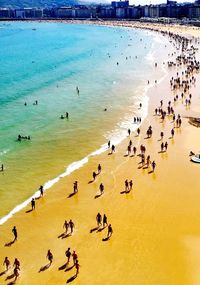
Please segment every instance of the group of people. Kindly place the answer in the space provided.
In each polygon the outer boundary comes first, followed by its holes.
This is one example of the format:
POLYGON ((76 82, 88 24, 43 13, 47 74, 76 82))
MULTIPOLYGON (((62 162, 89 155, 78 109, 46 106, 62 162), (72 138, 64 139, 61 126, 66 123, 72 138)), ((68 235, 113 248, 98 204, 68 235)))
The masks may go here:
POLYGON ((113 229, 111 224, 108 224, 107 217, 104 213, 103 218, 102 216, 99 212, 96 217, 97 225, 97 226, 98 231, 100 228, 103 229, 107 227, 108 227, 108 230, 106 239, 108 239, 112 236, 113 232, 113 229))
MULTIPOLYGON (((13 273, 14 277, 15 277, 14 281, 15 283, 18 278, 20 274, 20 262, 16 257, 13 264, 13 273)), ((5 272, 8 272, 11 267, 11 263, 8 257, 5 257, 3 264, 5 267, 5 272)))
POLYGON ((18 141, 22 142, 20 141, 24 140, 31 140, 31 137, 29 136, 23 136, 19 134, 17 140, 18 141))
POLYGON ((73 221, 72 220, 71 218, 69 221, 69 223, 66 219, 63 225, 63 227, 65 230, 65 234, 67 235, 68 234, 68 230, 70 229, 70 233, 69 234, 71 235, 73 233, 75 225, 73 221))
POLYGON ((68 121, 69 117, 69 113, 67 112, 66 111, 65 115, 61 115, 60 118, 61 119, 65 119, 65 117, 68 121))

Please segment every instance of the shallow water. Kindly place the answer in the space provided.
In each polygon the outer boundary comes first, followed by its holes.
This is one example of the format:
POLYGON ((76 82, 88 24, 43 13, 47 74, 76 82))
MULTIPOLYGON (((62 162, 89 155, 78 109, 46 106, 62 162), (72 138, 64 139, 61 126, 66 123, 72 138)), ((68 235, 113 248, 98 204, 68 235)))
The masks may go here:
MULTIPOLYGON (((128 128, 134 129, 133 116, 138 115, 144 117, 146 113, 148 101, 145 95, 146 80, 151 78, 153 70, 155 73, 154 62, 155 43, 159 39, 151 33, 144 31, 109 27, 53 23, 19 23, 0 23, 0 74, 1 78, 0 85, 0 163, 4 164, 6 169, 4 173, 0 173, 0 217, 2 217, 19 204, 35 193, 39 186, 64 172, 68 165, 83 158, 98 149, 110 139, 114 143, 119 142, 126 134, 128 128), (31 136, 31 141, 16 142, 18 134, 31 136), (69 120, 61 120, 60 115, 69 112, 69 120), (144 110, 138 110, 138 104, 143 101, 144 110), (76 85, 80 89, 80 95, 76 91, 76 85), (33 105, 36 99, 39 105, 33 105), (26 101, 27 106, 23 106, 26 101)), ((163 76, 163 71, 158 68, 156 72, 158 77, 163 76)), ((160 42, 161 49, 165 42, 160 42)))

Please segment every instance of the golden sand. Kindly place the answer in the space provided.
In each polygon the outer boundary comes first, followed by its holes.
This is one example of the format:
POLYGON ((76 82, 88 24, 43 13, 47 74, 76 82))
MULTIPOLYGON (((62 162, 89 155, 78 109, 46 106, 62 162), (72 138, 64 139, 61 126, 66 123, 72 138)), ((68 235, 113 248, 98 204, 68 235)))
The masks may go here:
MULTIPOLYGON (((64 178, 36 202, 36 210, 29 213, 25 213, 29 208, 24 209, 0 227, 0 255, 2 262, 6 255, 12 262, 16 256, 21 262, 21 272, 16 284, 31 285, 40 284, 44 285, 65 284, 75 273, 75 267, 67 271, 59 269, 66 261, 65 252, 68 247, 77 252, 80 265, 80 272, 78 276, 72 283, 83 285, 121 284, 148 285, 197 285, 200 281, 200 209, 199 205, 200 195, 199 165, 191 163, 188 155, 191 150, 200 152, 200 130, 190 125, 187 119, 183 119, 183 123, 181 129, 176 129, 174 139, 169 139, 170 131, 173 126, 171 118, 167 118, 165 122, 161 123, 160 117, 154 116, 154 109, 159 106, 159 102, 163 99, 165 107, 169 100, 173 101, 173 97, 169 87, 169 77, 174 76, 178 70, 173 69, 161 84, 150 89, 148 93, 150 98, 149 107, 149 113, 141 128, 141 134, 138 138, 134 133, 116 148, 116 153, 112 155, 103 154, 92 158, 88 164, 64 178), (133 157, 124 157, 130 137, 135 145, 144 144, 151 159, 156 161, 157 166, 155 172, 150 174, 148 169, 138 169, 140 160, 139 156, 133 157), (91 229, 96 227, 96 216, 98 212, 106 214, 113 228, 113 235, 109 241, 102 241, 107 235, 107 228, 102 231, 90 233, 91 229), (58 237, 63 231, 63 224, 65 219, 72 219, 75 223, 75 231, 73 235, 63 239, 58 237), (46 253, 50 248, 54 256, 53 264, 46 270, 39 272, 40 268, 47 264, 46 253), (165 134, 164 138, 169 144, 167 153, 159 153, 161 144, 159 140, 161 130, 165 134), (102 164, 102 172, 94 183, 88 184, 93 171, 97 169, 98 162, 102 164), (133 179, 133 190, 128 194, 120 194, 124 189, 124 179, 133 179), (14 224, 18 228, 19 240, 10 246, 3 246, 13 239, 11 231, 14 224), (79 192, 74 197, 68 198, 75 180, 79 180, 79 192), (100 198, 94 199, 101 182, 105 185, 105 193, 100 198), (150 124, 153 129, 153 137, 145 140, 147 128, 150 124)), ((199 83, 197 79, 196 87, 190 89, 193 95, 191 108, 186 108, 180 99, 174 106, 175 112, 185 116, 193 115, 200 111, 200 102, 199 83)), ((9 284, 13 279, 4 280, 12 274, 11 268, 9 272, 0 276, 0 284, 9 284)), ((0 272, 4 270, 4 266, 0 264, 0 272)), ((169 27, 177 32, 177 27, 169 27)), ((185 32, 190 33, 190 28, 185 32)))

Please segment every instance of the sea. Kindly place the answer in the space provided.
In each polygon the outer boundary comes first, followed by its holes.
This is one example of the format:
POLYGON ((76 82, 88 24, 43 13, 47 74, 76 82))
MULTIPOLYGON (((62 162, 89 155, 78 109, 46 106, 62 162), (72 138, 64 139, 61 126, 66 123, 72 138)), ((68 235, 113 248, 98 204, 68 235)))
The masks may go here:
POLYGON ((105 151, 109 140, 115 145, 121 142, 127 135, 127 129, 135 130, 139 125, 133 122, 136 116, 143 118, 147 116, 148 104, 147 89, 154 83, 154 79, 160 80, 167 74, 164 66, 160 65, 155 70, 155 58, 167 56, 162 52, 168 42, 165 38, 153 32, 131 28, 78 24, 34 22, 0 22, 0 164, 4 165, 4 171, 0 173, 0 224, 2 224, 30 202, 31 197, 37 195, 39 186, 43 184, 45 192, 49 189, 62 177, 67 175, 87 163, 91 156, 97 155, 105 151), (24 139, 17 141, 18 135, 25 136, 30 136, 30 140, 24 139), (65 116, 68 111, 69 118, 60 119, 61 115, 65 116), (148 79, 151 84, 146 84, 148 79), (142 108, 138 109, 141 102, 142 108))

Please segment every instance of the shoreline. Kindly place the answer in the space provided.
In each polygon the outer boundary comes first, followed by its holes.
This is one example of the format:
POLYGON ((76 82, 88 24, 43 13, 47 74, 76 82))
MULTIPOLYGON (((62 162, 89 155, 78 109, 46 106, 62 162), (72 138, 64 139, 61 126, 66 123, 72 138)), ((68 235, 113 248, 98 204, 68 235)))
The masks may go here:
MULTIPOLYGON (((77 228, 75 234, 69 238, 70 245, 75 246, 80 253, 81 272, 80 274, 81 284, 87 284, 92 280, 93 284, 102 284, 101 282, 108 280, 111 272, 112 284, 120 284, 121 278, 124 278, 124 284, 132 284, 134 279, 136 284, 155 284, 157 281, 160 284, 196 284, 194 283, 187 283, 185 268, 181 268, 180 257, 177 262, 172 259, 172 255, 179 252, 179 245, 177 249, 173 243, 174 252, 167 253, 169 248, 161 248, 162 244, 166 247, 168 241, 173 233, 168 234, 161 230, 168 238, 165 242, 157 233, 156 228, 160 234, 163 219, 167 224, 172 222, 172 228, 174 220, 167 220, 168 215, 160 220, 159 213, 163 213, 158 202, 162 202, 165 210, 168 201, 163 201, 162 193, 157 193, 149 192, 149 190, 155 190, 158 185, 163 191, 166 190, 164 185, 167 184, 168 195, 175 195, 177 199, 181 195, 169 186, 170 182, 166 178, 164 168, 164 163, 173 168, 172 162, 175 162, 175 167, 180 164, 175 161, 171 150, 167 153, 160 156, 156 153, 158 142, 150 140, 146 142, 148 149, 154 150, 154 154, 158 160, 159 169, 152 176, 148 176, 146 172, 138 173, 136 162, 134 160, 122 158, 125 151, 126 139, 117 148, 117 153, 109 158, 103 154, 99 156, 92 157, 87 169, 81 168, 73 173, 72 177, 62 178, 66 181, 59 181, 55 188, 48 192, 48 197, 47 201, 41 201, 37 211, 29 215, 20 212, 5 224, 5 231, 0 239, 2 246, 8 239, 8 235, 13 221, 19 226, 22 238, 20 237, 16 244, 9 248, 3 248, 1 253, 8 251, 10 255, 14 256, 17 254, 22 260, 26 260, 22 267, 21 278, 16 282, 20 284, 26 284, 28 275, 32 273, 35 279, 32 280, 31 284, 40 284, 40 279, 36 270, 39 266, 41 261, 45 261, 45 255, 47 247, 52 247, 56 253, 56 265, 61 264, 64 258, 63 248, 66 248, 66 244, 60 244, 56 237, 58 229, 62 227, 60 223, 69 212, 77 222, 77 228), (99 238, 89 237, 88 228, 96 223, 94 213, 100 208, 110 215, 114 230, 113 236, 107 245, 103 245, 99 238), (105 163, 105 169, 102 174, 106 182, 106 189, 107 193, 95 203, 91 204, 91 199, 95 193, 96 187, 95 183, 90 186, 89 192, 87 182, 92 172, 99 159, 105 163), (119 193, 121 187, 123 187, 123 180, 127 177, 132 179, 132 169, 134 169, 134 193, 124 199, 119 193), (66 194, 70 192, 71 186, 74 179, 80 176, 81 186, 80 193, 67 203, 66 198, 66 194), (26 250, 22 250, 24 246, 27 250, 29 249, 39 264, 35 261, 33 268, 28 269, 26 250), (156 256, 153 257, 151 251, 145 252, 146 246, 154 251, 156 244, 164 255, 156 256), (158 260, 162 260, 165 255, 169 257, 163 265, 164 269, 159 267, 158 260), (83 223, 79 213, 86 213, 87 224, 83 223), (133 224, 128 220, 123 223, 125 217, 134 219, 133 229, 129 227, 133 224), (182 274, 181 283, 176 283, 178 272, 182 274), (128 243, 132 250, 136 250, 132 256, 127 255, 129 252, 128 243), (97 265, 91 265, 91 258, 97 258, 97 265), (33 232, 27 232, 29 223, 34 227, 33 232), (36 237, 34 234, 37 230, 39 225, 38 233, 43 233, 43 236, 36 237), (170 271, 170 262, 172 267, 175 266, 177 273, 170 271), (150 238, 154 238, 161 241, 159 245, 150 238), (107 259, 105 272, 100 271, 104 268, 106 255, 107 259), (32 253, 35 247, 35 242, 38 246, 36 253, 32 253), (124 263, 117 261, 119 257, 125 259, 124 263), (57 213, 56 218, 53 212, 57 204, 57 213), (48 222, 56 222, 54 229, 48 222), (148 273, 152 274, 152 280, 148 280, 148 273), (134 213, 127 212, 126 207, 131 211, 131 205, 134 213), (23 245, 28 238, 30 245, 23 245), (149 230, 150 237, 145 230, 145 226, 149 230), (62 208, 66 202, 69 208, 62 208), (120 223, 125 235, 120 231, 120 223), (124 237, 127 242, 127 246, 123 243, 124 237), (151 268, 145 268, 146 262, 151 268), (100 279, 96 275, 103 273, 100 279), (145 216, 147 209, 150 216, 145 216), (145 248, 139 246, 144 242, 145 248), (158 269, 157 274, 151 271, 158 269), (151 205, 155 205, 151 213, 151 205), (124 201, 122 205, 118 204, 120 201, 124 201), (47 240, 49 233, 52 237, 47 240), (102 255, 98 253, 101 248, 102 255), (119 207, 120 212, 114 207, 119 207), (118 192, 113 194, 117 188, 118 192), (115 268, 111 265, 113 261, 115 268), (111 193, 107 188, 112 189, 111 193), (30 239, 34 236, 34 241, 30 239), (168 272, 170 276, 165 276, 168 272), (79 206, 77 209, 73 206, 79 206), (109 256, 106 254, 109 250, 109 256), (131 275, 132 269, 134 274, 131 275), (144 191, 148 190, 148 194, 144 191), (152 218, 152 222, 148 219, 152 218), (45 228, 41 229, 41 225, 45 228), (22 236, 23 232, 26 236, 22 236), (92 249, 88 249, 91 245, 92 249), (136 258, 140 257, 138 261, 136 258), (175 283, 169 283, 171 281, 175 283)), ((153 87, 147 92, 149 97, 148 114, 141 126, 143 137, 145 130, 151 121, 156 134, 158 135, 160 131, 155 128, 159 122, 157 118, 153 118, 153 111, 160 98, 170 89, 165 87, 171 75, 175 72, 172 70, 161 83, 157 87, 153 87)), ((62 282, 67 279, 68 275, 56 273, 58 269, 53 267, 48 271, 44 272, 42 277, 44 284, 55 284, 55 276, 62 282)), ((176 144, 170 143, 170 147, 176 147, 179 159, 181 154, 179 153, 184 145, 180 145, 184 134, 179 134, 177 129, 176 139, 176 144), (181 149, 177 149, 177 143, 181 149)), ((183 125, 184 132, 193 133, 196 135, 196 130, 184 120, 183 125)), ((141 144, 141 138, 136 138, 133 133, 131 136, 135 144, 141 144)), ((163 126, 169 129, 168 120, 163 126)), ((181 173, 177 173, 185 182, 186 177, 182 177, 181 173)), ((193 174, 196 177, 198 170, 193 174)), ((169 100, 171 95, 164 100, 169 100)), ((105 236, 104 231, 100 236, 105 236)), ((178 203, 177 208, 181 207, 178 203)), ((177 106, 178 110, 182 108, 177 106)), ((185 163, 181 167, 185 167, 185 163)), ((97 180, 101 180, 100 176, 97 180)), ((174 230, 177 225, 175 223, 174 230)), ((182 187, 186 190, 185 186, 182 187)))
MULTIPOLYGON (((99 148, 86 155, 86 156, 77 161, 75 161, 71 163, 66 167, 65 171, 61 173, 49 180, 44 183, 44 192, 45 192, 51 188, 57 183, 64 177, 69 175, 73 172, 82 167, 87 163, 89 162, 90 158, 94 156, 99 155, 107 151, 107 143, 104 144, 99 146, 99 148)), ((32 199, 32 198, 36 198, 40 197, 40 191, 38 190, 35 192, 28 198, 24 201, 17 205, 12 209, 5 215, 0 218, 0 225, 2 225, 7 221, 12 218, 15 214, 22 210, 29 205, 32 199)), ((142 122, 136 124, 131 127, 131 130, 134 131, 139 127, 140 127, 145 119, 148 115, 148 106, 149 98, 147 94, 149 89, 153 87, 155 85, 152 83, 146 86, 142 85, 143 92, 143 108, 146 100, 146 109, 147 110, 143 111, 144 117, 142 114, 142 122)), ((113 138, 115 139, 110 138, 110 140, 114 143, 112 144, 118 145, 123 142, 126 138, 126 134, 124 132, 124 136, 120 136, 120 138, 113 138)), ((168 73, 167 69, 163 66, 162 65, 163 76, 159 79, 157 84, 159 85, 162 80, 166 77, 168 73)), ((117 125, 122 125, 125 121, 121 120, 117 125)), ((159 35, 153 31, 154 35, 161 37, 160 33, 159 35)), ((118 127, 116 125, 113 131, 118 127)), ((126 28, 124 26, 120 28, 126 28)), ((113 28, 116 26, 112 26, 113 28)))
POLYGON ((11 19, 9 20, 2 20, 2 22, 29 22, 54 23, 77 24, 97 25, 102 26, 120 27, 135 28, 153 31, 161 32, 170 31, 170 30, 178 33, 179 34, 195 37, 199 39, 200 39, 200 35, 198 35, 198 33, 200 29, 200 27, 196 26, 177 24, 158 23, 148 22, 143 22, 136 20, 101 20, 92 20, 80 19, 82 20, 76 19, 78 20, 72 19, 34 19, 36 20, 30 19, 23 19, 25 20, 19 19, 11 19))

